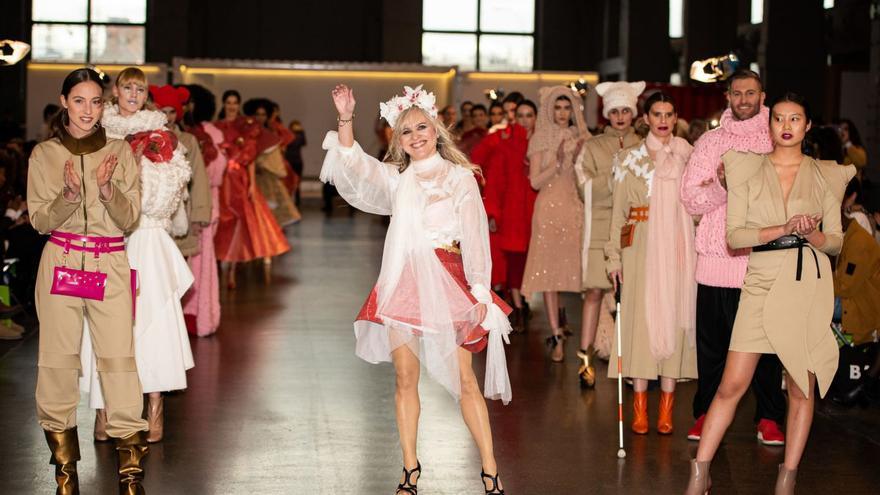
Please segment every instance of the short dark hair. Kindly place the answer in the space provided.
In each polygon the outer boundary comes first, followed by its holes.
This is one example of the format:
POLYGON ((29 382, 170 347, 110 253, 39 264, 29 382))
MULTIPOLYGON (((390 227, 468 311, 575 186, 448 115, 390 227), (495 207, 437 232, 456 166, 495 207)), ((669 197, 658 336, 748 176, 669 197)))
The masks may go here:
POLYGON ((184 116, 185 122, 190 126, 213 120, 216 109, 216 97, 212 92, 203 86, 202 85, 185 85, 190 92, 190 101, 192 104, 192 111, 184 116))
POLYGON ((44 122, 48 122, 52 118, 61 110, 61 106, 54 104, 47 104, 43 110, 43 118, 44 122))
POLYGON ((503 105, 500 101, 496 100, 493 100, 490 105, 489 108, 490 112, 492 108, 501 108, 503 111, 503 105))
POLYGON ((517 111, 520 106, 527 106, 533 109, 534 113, 537 115, 538 110, 536 104, 532 101, 527 99, 523 99, 517 106, 517 111))
POLYGON ((645 115, 649 113, 653 105, 657 103, 662 102, 668 103, 672 105, 675 112, 677 113, 677 109, 676 104, 672 96, 662 90, 658 90, 651 94, 646 100, 643 107, 645 115))
POLYGON ((837 125, 846 124, 848 131, 851 143, 858 146, 864 146, 858 130, 852 120, 846 118, 842 118, 837 121, 837 125))
POLYGON ((488 114, 487 108, 482 104, 474 104, 470 110, 471 114, 476 111, 481 111, 488 114))
POLYGON ((514 91, 509 94, 502 99, 502 104, 510 102, 514 102, 517 106, 525 100, 525 98, 522 93, 518 92, 519 91, 514 91))
POLYGON ((763 82, 759 74, 753 70, 747 69, 737 69, 727 80, 727 91, 730 91, 734 82, 738 80, 751 79, 755 80, 763 92, 763 82))
POLYGON ((466 105, 470 105, 472 108, 474 104, 473 102, 469 100, 464 100, 459 107, 463 112, 466 105))
POLYGON ((769 107, 771 111, 770 119, 772 120, 772 109, 778 104, 788 102, 794 103, 802 107, 806 119, 808 123, 812 122, 812 116, 809 104, 803 96, 793 92, 787 92, 776 98, 769 107))

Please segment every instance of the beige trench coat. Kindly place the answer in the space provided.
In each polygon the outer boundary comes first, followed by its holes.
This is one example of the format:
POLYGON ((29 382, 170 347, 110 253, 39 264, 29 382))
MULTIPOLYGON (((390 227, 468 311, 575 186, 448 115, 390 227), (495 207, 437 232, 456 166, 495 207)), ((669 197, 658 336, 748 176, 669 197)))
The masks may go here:
POLYGON ((641 141, 631 127, 624 131, 619 131, 608 125, 603 134, 595 136, 585 142, 581 160, 576 165, 576 170, 581 198, 585 197, 583 189, 588 181, 591 181, 591 210, 584 213, 590 215, 590 239, 584 239, 585 255, 582 277, 584 289, 611 289, 611 284, 605 272, 604 249, 609 237, 612 209, 612 170, 615 155, 623 149, 636 145, 641 141))
POLYGON ((727 226, 727 241, 732 249, 748 248, 760 245, 759 234, 762 228, 784 224, 792 215, 822 213, 822 228, 826 241, 820 248, 807 244, 802 250, 801 279, 796 281, 799 249, 751 252, 730 344, 731 351, 777 354, 791 377, 805 394, 810 395, 809 372, 815 373, 822 397, 827 392, 838 366, 838 348, 830 327, 833 310, 833 275, 828 255, 833 256, 840 252, 843 240, 840 209, 845 186, 855 174, 855 168, 830 162, 819 162, 805 156, 789 193, 788 203, 784 204, 780 183, 774 167, 766 155, 730 151, 723 156, 728 187, 727 226))
MULTIPOLYGON (((613 203, 609 238, 605 246, 606 266, 607 274, 621 269, 623 277, 620 314, 621 340, 614 338, 610 355, 608 374, 610 378, 617 378, 617 345, 621 347, 623 376, 631 378, 656 379, 661 376, 671 378, 697 378, 696 350, 688 341, 686 332, 680 328, 677 334, 675 350, 669 358, 658 362, 650 350, 650 339, 647 328, 645 263, 646 265, 648 223, 628 221, 630 207, 648 207, 650 203, 648 181, 621 165, 626 155, 639 149, 642 144, 641 140, 637 145, 620 152, 616 161, 619 167, 616 173, 621 180, 613 179, 613 203), (622 227, 629 223, 634 224, 634 236, 632 246, 621 248, 620 235, 622 227)), ((653 174, 654 164, 648 157, 647 174, 653 174)))

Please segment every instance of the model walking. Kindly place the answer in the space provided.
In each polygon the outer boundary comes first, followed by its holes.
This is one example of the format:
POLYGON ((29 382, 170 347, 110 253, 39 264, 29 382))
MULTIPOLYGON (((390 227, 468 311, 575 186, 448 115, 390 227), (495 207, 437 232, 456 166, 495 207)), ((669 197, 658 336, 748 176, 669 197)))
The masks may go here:
POLYGON ((788 396, 787 435, 784 461, 779 467, 775 490, 776 495, 793 495, 797 470, 808 438, 813 416, 816 384, 822 397, 827 392, 838 366, 838 347, 829 326, 833 311, 833 277, 828 255, 838 255, 843 241, 840 210, 845 186, 856 173, 855 167, 817 161, 801 153, 801 144, 811 125, 809 107, 800 96, 788 92, 770 107, 770 129, 774 147, 768 155, 730 152, 724 155, 726 180, 728 189, 727 222, 727 241, 732 249, 752 248, 721 383, 707 413, 696 458, 691 461, 691 478, 685 493, 702 495, 710 489, 709 466, 732 419, 739 401, 749 387, 761 354, 777 354, 786 370, 788 396))
POLYGON ((647 137, 637 146, 621 152, 613 173, 614 187, 610 237, 606 246, 607 270, 615 288, 622 283, 621 297, 620 340, 615 337, 608 369, 608 378, 617 378, 617 345, 621 348, 623 360, 623 376, 633 379, 633 418, 631 429, 638 434, 648 434, 647 389, 649 380, 660 380, 661 390, 657 429, 659 434, 671 434, 673 430, 672 414, 676 382, 680 379, 696 378, 695 315, 696 283, 694 277, 696 258, 693 241, 694 232, 692 219, 679 201, 680 179, 692 148, 685 140, 673 136, 677 113, 672 98, 659 90, 646 99, 644 120, 650 129, 647 137))
POLYGON ((539 191, 534 207, 532 231, 521 291, 527 296, 534 292, 543 292, 545 309, 551 329, 551 335, 547 340, 553 362, 561 362, 564 358, 564 335, 559 316, 559 292, 582 292, 581 268, 584 216, 583 204, 578 197, 577 184, 574 167, 584 142, 589 136, 584 120, 580 96, 567 86, 553 86, 540 89, 541 100, 534 133, 529 142, 528 153, 531 186, 539 191))
POLYGON ((146 439, 147 422, 141 419, 143 400, 134 351, 130 263, 125 252, 123 234, 136 226, 141 207, 138 165, 126 141, 108 138, 99 123, 104 109, 102 78, 91 69, 76 69, 65 78, 60 92, 63 109, 52 121, 50 139, 37 145, 30 158, 27 196, 31 222, 35 229, 51 236, 42 253, 36 284, 36 307, 40 325, 39 354, 36 394, 37 415, 52 453, 50 461, 54 466, 58 494, 71 495, 79 493, 76 463, 80 458, 77 431, 76 411, 80 396, 78 384, 81 340, 94 340, 97 358, 98 381, 107 399, 108 418, 106 431, 117 443, 120 493, 144 494, 141 484, 144 474, 142 463, 148 449, 146 439), (83 332, 85 320, 89 322, 87 334, 83 332), (104 284, 87 282, 104 278, 104 284))
MULTIPOLYGON (((126 247, 131 268, 137 271, 137 292, 135 314, 135 352, 141 384, 149 399, 147 414, 150 432, 147 441, 160 442, 164 433, 164 405, 162 392, 186 389, 186 373, 194 364, 180 300, 192 283, 193 277, 170 233, 185 234, 190 226, 181 203, 193 170, 185 159, 185 152, 174 134, 166 129, 166 115, 159 111, 144 109, 148 92, 147 78, 139 68, 127 68, 118 75, 113 90, 116 103, 107 105, 100 122, 109 137, 126 140, 133 150, 140 153, 141 218, 126 239, 126 247)), ((106 436, 103 427, 107 417, 104 408, 104 398, 96 379, 98 366, 92 360, 92 342, 83 338, 83 389, 90 391, 90 406, 96 409, 95 438, 102 441, 106 436)))
POLYGON ((340 194, 357 209, 391 217, 379 278, 355 323, 358 356, 370 362, 393 361, 397 373, 396 414, 405 470, 396 493, 415 495, 421 467, 415 450, 420 407, 418 388, 421 361, 430 375, 461 402, 462 415, 479 449, 482 462, 482 477, 486 493, 503 494, 495 458, 487 408, 471 365, 472 354, 488 347, 485 396, 509 402, 511 394, 503 347, 511 326, 505 316, 511 309, 489 290, 491 267, 486 216, 472 167, 455 147, 448 130, 438 121, 434 95, 418 87, 381 105, 381 114, 394 129, 387 162, 380 162, 365 153, 355 141, 352 129, 356 101, 351 89, 340 84, 331 92, 338 115, 338 132, 327 133, 323 146, 327 151, 320 179, 335 184, 340 194))

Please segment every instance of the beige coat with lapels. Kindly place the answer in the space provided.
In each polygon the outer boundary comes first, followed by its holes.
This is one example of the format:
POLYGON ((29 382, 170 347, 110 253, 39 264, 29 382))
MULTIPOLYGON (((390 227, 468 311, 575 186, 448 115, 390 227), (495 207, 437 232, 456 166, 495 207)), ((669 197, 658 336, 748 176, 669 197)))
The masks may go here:
POLYGON ((806 245, 801 249, 789 249, 751 253, 731 340, 730 351, 777 354, 791 377, 805 394, 810 394, 808 373, 815 373, 822 397, 827 392, 838 366, 838 348, 830 328, 833 309, 833 274, 828 256, 839 254, 843 240, 840 209, 845 186, 855 174, 855 167, 804 157, 785 205, 782 189, 774 166, 767 155, 730 151, 723 156, 728 187, 727 226, 727 241, 732 249, 748 248, 760 245, 759 233, 762 228, 784 224, 793 215, 822 215, 821 229, 827 239, 821 247, 806 245), (796 278, 800 262, 800 281, 796 278))

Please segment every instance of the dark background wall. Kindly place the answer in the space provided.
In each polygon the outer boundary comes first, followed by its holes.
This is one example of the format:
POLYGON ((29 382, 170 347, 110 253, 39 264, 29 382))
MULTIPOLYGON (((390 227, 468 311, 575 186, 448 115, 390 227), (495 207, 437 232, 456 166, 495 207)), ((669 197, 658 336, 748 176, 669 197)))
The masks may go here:
MULTIPOLYGON (((679 72, 686 83, 691 60, 736 50, 749 62, 759 62, 770 90, 796 89, 806 94, 827 118, 837 116, 840 71, 868 71, 871 29, 869 11, 872 0, 837 0, 834 10, 825 12, 821 0, 765 0, 765 23, 757 27, 748 23, 750 0, 685 0, 685 39, 671 41, 667 34, 669 0, 536 0, 535 70, 597 70, 603 78, 668 82, 671 72, 679 72)), ((343 0, 323 1, 217 0, 148 0, 147 61, 170 63, 173 57, 419 63, 421 58, 421 0, 343 0)), ((0 68, 0 113, 8 119, 23 121, 25 71, 23 66, 0 68)), ((0 37, 29 40, 31 0, 4 0, 0 24, 0 37)))

